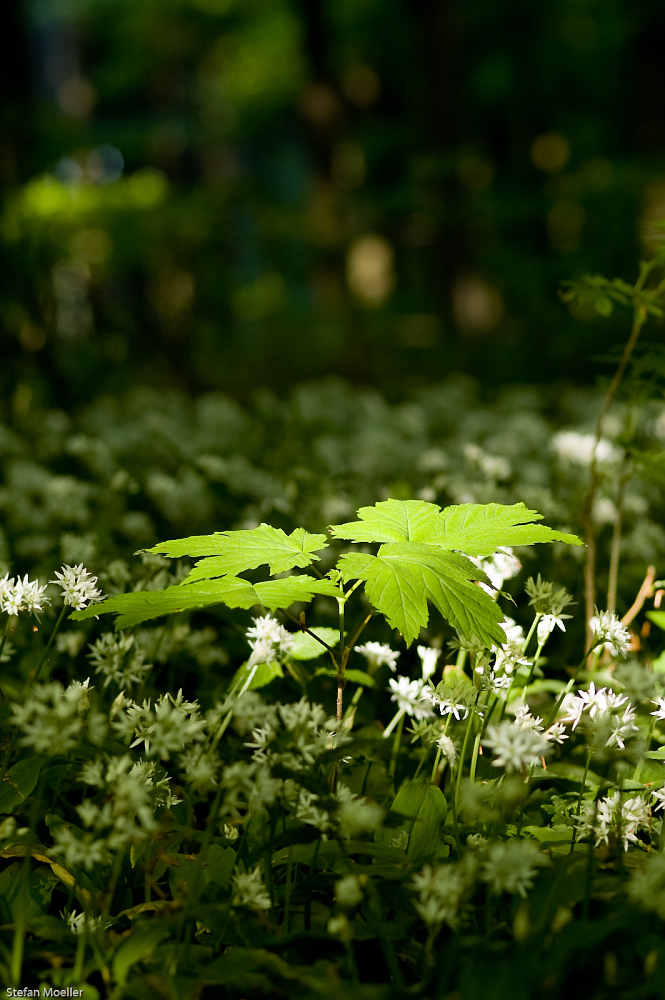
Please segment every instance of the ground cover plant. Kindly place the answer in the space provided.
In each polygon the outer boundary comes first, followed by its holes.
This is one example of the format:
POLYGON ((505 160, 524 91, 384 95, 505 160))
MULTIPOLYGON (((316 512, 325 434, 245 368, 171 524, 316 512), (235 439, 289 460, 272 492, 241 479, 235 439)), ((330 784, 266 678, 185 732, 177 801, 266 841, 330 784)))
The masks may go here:
POLYGON ((633 309, 633 331, 603 400, 574 392, 549 405, 529 391, 478 403, 469 384, 452 382, 399 406, 336 383, 301 388, 287 402, 261 395, 245 410, 216 394, 193 403, 138 394, 122 402, 101 401, 74 417, 41 411, 19 392, 1 438, 5 479, 0 492, 6 571, 0 581, 0 858, 0 967, 8 986, 85 989, 85 997, 452 997, 663 996, 665 893, 665 678, 663 586, 655 570, 663 551, 659 354, 636 343, 648 315, 659 316, 661 285, 646 287, 656 263, 632 285, 588 277, 565 294, 606 314, 608 301, 633 309), (233 525, 209 534, 212 519, 233 525))

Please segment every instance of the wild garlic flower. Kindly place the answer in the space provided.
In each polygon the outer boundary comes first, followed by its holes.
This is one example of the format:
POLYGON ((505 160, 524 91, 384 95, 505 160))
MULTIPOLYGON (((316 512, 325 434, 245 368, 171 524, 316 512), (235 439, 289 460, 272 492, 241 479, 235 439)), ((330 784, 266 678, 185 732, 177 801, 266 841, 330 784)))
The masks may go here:
POLYGON ((619 789, 595 803, 586 801, 583 814, 575 819, 578 825, 577 835, 578 839, 591 835, 595 837, 595 845, 607 844, 611 834, 622 841, 624 850, 628 849, 629 844, 638 842, 637 832, 641 829, 648 830, 650 825, 651 813, 647 800, 641 797, 623 798, 619 789))
POLYGON ((385 812, 380 806, 364 797, 354 794, 345 784, 341 783, 337 787, 336 797, 339 804, 336 811, 336 817, 340 835, 347 839, 357 839, 361 833, 374 832, 382 821, 385 812))
POLYGON ((608 440, 602 437, 596 444, 595 434, 589 433, 584 434, 574 430, 563 430, 552 436, 552 444, 560 460, 571 462, 582 465, 590 465, 595 452, 595 459, 600 464, 604 464, 619 461, 622 452, 608 440))
POLYGON ((372 672, 383 665, 387 665, 393 673, 396 671, 396 664, 399 657, 399 652, 392 650, 387 644, 371 641, 355 647, 356 652, 360 653, 367 659, 369 668, 372 672))
POLYGON ((220 769, 220 761, 218 755, 207 752, 199 745, 193 745, 186 749, 179 758, 179 767, 191 787, 201 794, 212 790, 217 786, 220 769))
POLYGON ((281 625, 279 621, 268 614, 261 617, 253 619, 255 624, 245 632, 252 651, 248 664, 249 668, 262 663, 269 663, 287 653, 293 644, 293 635, 281 625))
POLYGON ((661 810, 665 810, 665 786, 651 792, 652 796, 654 800, 653 811, 656 812, 661 810))
POLYGON ((29 581, 27 573, 22 581, 19 576, 15 580, 7 575, 0 581, 0 611, 12 615, 17 615, 23 611, 37 615, 51 601, 45 595, 47 585, 39 585, 38 581, 29 581))
POLYGON ((180 691, 175 697, 169 693, 160 696, 156 701, 153 709, 150 699, 146 699, 141 706, 127 699, 124 705, 118 709, 112 723, 113 727, 125 737, 134 737, 131 747, 144 743, 145 752, 168 760, 172 753, 184 750, 187 745, 203 739, 206 723, 200 716, 198 702, 185 702, 180 691))
POLYGON ((49 855, 63 856, 66 864, 77 867, 82 867, 91 872, 96 864, 107 864, 111 862, 112 858, 109 852, 106 838, 96 836, 94 831, 87 831, 77 837, 67 824, 63 823, 53 829, 54 846, 49 849, 49 855))
POLYGON ((522 771, 538 763, 540 758, 549 754, 551 749, 549 741, 534 728, 506 720, 496 725, 489 725, 482 743, 494 751, 493 767, 503 767, 507 771, 522 771))
POLYGON ((105 922, 101 916, 97 917, 89 915, 86 917, 85 911, 79 914, 74 910, 69 913, 61 912, 61 917, 65 920, 70 931, 78 936, 86 930, 90 933, 94 933, 98 928, 111 926, 109 922, 105 922))
POLYGON ((232 905, 236 907, 243 906, 255 911, 259 911, 270 909, 272 905, 270 897, 263 882, 260 868, 258 866, 251 872, 237 872, 232 878, 232 905))
POLYGON ((66 689, 56 680, 35 686, 23 705, 13 704, 12 722, 21 732, 20 745, 33 748, 36 753, 51 756, 64 756, 78 744, 85 727, 89 693, 88 683, 75 682, 66 689))
POLYGON ((605 746, 609 747, 615 744, 621 749, 625 748, 624 740, 639 731, 635 723, 635 710, 628 700, 627 696, 616 693, 605 687, 596 690, 594 682, 591 682, 587 691, 579 690, 574 698, 569 699, 565 707, 565 718, 572 722, 572 728, 575 729, 586 711, 600 735, 606 736, 605 746), (620 716, 617 710, 623 708, 623 712, 620 716))
POLYGON ((483 584, 480 585, 489 593, 494 594, 500 590, 506 580, 514 578, 522 570, 522 564, 513 553, 512 548, 507 547, 496 552, 490 557, 474 557, 470 560, 484 571, 489 578, 494 590, 483 584))
POLYGON ((346 909, 352 909, 358 905, 362 900, 364 895, 360 880, 358 877, 352 874, 348 874, 335 883, 334 892, 336 901, 338 905, 346 909))
POLYGON ((539 620, 536 628, 538 643, 542 646, 551 634, 557 625, 562 632, 566 631, 562 616, 551 614, 545 614, 539 620))
POLYGON ((397 705, 399 710, 418 720, 433 716, 432 708, 423 701, 424 682, 418 679, 411 680, 403 675, 395 679, 390 677, 389 684, 392 693, 391 698, 397 705))
POLYGON ((298 802, 295 813, 297 819, 304 823, 313 827, 323 832, 330 830, 333 826, 329 811, 320 808, 316 804, 319 800, 319 796, 302 787, 299 790, 299 795, 298 802))
POLYGON ((447 761, 451 768, 454 767, 457 761, 457 751, 453 740, 445 734, 442 734, 436 742, 436 746, 441 752, 442 757, 447 761))
POLYGON ((232 712, 234 729, 242 736, 261 726, 266 725, 274 728, 277 724, 277 708, 273 705, 268 705, 257 691, 248 690, 239 696, 235 695, 229 696, 224 703, 218 703, 212 713, 208 713, 207 718, 209 725, 216 728, 220 723, 221 719, 230 711, 232 712))
POLYGON ((437 662, 442 650, 434 648, 418 645, 416 650, 421 661, 422 671, 422 680, 426 681, 435 674, 437 667, 437 662))
POLYGON ((61 587, 65 606, 70 606, 77 610, 82 610, 90 604, 98 601, 102 595, 101 590, 96 590, 97 578, 88 572, 82 563, 75 566, 63 565, 62 572, 55 572, 56 579, 49 582, 61 587))
POLYGON ((505 842, 496 843, 490 846, 487 858, 483 867, 482 877, 490 886, 494 893, 506 892, 526 898, 527 890, 532 888, 538 865, 548 864, 548 860, 533 841, 513 839, 505 842))
POLYGON ((456 720, 467 719, 469 712, 469 708, 466 704, 456 702, 448 698, 441 698, 431 686, 423 686, 421 698, 430 702, 434 707, 438 709, 441 715, 453 715, 456 720))
POLYGON ((649 714, 656 716, 656 719, 660 721, 665 721, 665 698, 659 698, 656 700, 652 700, 652 702, 656 707, 656 711, 649 714))
POLYGON ((90 646, 90 651, 87 655, 94 667, 96 673, 101 674, 104 679, 102 688, 106 689, 110 683, 115 683, 121 690, 129 690, 133 684, 142 684, 153 665, 144 661, 144 653, 135 647, 135 637, 110 633, 105 633, 90 646))
POLYGON ((592 633, 594 646, 602 646, 615 656, 626 656, 631 638, 630 633, 613 612, 600 612, 596 608, 596 615, 590 619, 589 624, 592 633))
POLYGON ((476 867, 473 858, 467 855, 463 862, 443 864, 434 866, 428 864, 424 866, 421 872, 414 874, 411 881, 411 889, 419 895, 413 903, 415 910, 426 925, 431 928, 436 928, 445 923, 455 930, 458 923, 460 907, 466 892, 473 883, 476 867))

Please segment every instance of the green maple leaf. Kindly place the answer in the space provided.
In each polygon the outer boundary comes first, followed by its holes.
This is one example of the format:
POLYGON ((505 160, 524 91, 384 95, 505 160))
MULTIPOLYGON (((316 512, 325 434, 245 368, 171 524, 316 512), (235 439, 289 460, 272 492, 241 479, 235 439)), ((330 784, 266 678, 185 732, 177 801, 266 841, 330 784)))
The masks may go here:
POLYGON ((117 615, 115 626, 117 630, 129 627, 159 616, 189 610, 195 610, 221 603, 231 608, 247 609, 260 605, 272 611, 282 607, 287 607, 296 602, 310 602, 316 594, 340 597, 340 589, 330 580, 318 580, 306 575, 295 575, 285 578, 252 584, 248 581, 234 576, 227 576, 214 580, 180 584, 162 591, 142 591, 112 596, 104 601, 72 614, 71 619, 80 620, 111 612, 117 615))
POLYGON ((327 537, 322 534, 312 534, 298 527, 289 536, 281 529, 263 523, 255 529, 218 532, 210 535, 196 536, 159 543, 147 551, 176 559, 183 556, 207 557, 197 564, 187 577, 190 582, 228 575, 234 575, 267 564, 272 575, 297 567, 305 568, 320 557, 312 554, 327 547, 327 537))
POLYGON ((404 637, 409 646, 429 620, 428 600, 465 636, 475 636, 487 645, 505 643, 505 635, 499 624, 504 615, 494 601, 474 581, 489 583, 488 577, 465 556, 489 556, 500 547, 554 541, 582 544, 576 536, 561 533, 535 522, 543 516, 521 504, 509 506, 496 504, 482 505, 467 504, 445 508, 420 500, 400 501, 391 499, 358 510, 360 521, 334 526, 330 529, 333 536, 357 542, 383 542, 377 554, 351 553, 341 556, 339 566, 344 580, 362 579, 370 601, 404 637))
POLYGON ((433 544, 447 550, 456 550, 471 556, 489 556, 501 547, 558 541, 576 545, 583 544, 577 536, 556 531, 544 525, 532 523, 542 519, 542 515, 529 509, 522 503, 509 506, 497 504, 480 505, 464 504, 441 509, 438 505, 419 500, 401 501, 390 499, 372 506, 360 508, 358 514, 361 520, 333 526, 330 530, 333 536, 355 542, 397 542, 406 541, 433 544))
POLYGON ((474 635, 488 646, 505 642, 506 637, 499 624, 505 616, 500 608, 474 581, 489 582, 485 574, 460 553, 440 551, 437 547, 415 543, 382 544, 376 556, 365 553, 350 553, 340 556, 339 567, 345 582, 356 579, 364 580, 368 599, 387 619, 390 625, 401 632, 408 646, 417 638, 421 628, 426 627, 429 620, 429 599, 445 618, 464 635, 474 635))

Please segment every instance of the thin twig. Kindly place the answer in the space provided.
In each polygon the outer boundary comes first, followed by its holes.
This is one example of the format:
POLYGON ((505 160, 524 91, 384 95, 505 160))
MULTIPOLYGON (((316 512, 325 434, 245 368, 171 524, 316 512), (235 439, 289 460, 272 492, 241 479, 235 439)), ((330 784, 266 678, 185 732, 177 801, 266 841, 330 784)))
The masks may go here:
POLYGON ((647 598, 651 594, 656 572, 655 566, 651 565, 647 568, 647 572, 633 604, 621 619, 623 626, 628 626, 638 614, 647 598))

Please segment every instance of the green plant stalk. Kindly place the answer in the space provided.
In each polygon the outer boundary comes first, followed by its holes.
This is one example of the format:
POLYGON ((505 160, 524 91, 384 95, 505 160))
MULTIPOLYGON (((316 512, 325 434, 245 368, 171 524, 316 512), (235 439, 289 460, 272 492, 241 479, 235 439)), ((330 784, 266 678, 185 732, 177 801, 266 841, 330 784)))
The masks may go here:
MULTIPOLYGON (((650 748, 656 724, 658 720, 656 716, 654 715, 651 722, 647 738, 646 752, 650 751, 650 748)), ((642 755, 636 766, 633 776, 633 780, 638 781, 646 758, 642 755)))
POLYGON ((458 765, 454 797, 455 805, 455 815, 457 815, 459 804, 459 798, 462 775, 467 746, 476 712, 476 705, 475 703, 469 715, 469 720, 466 729, 462 746, 460 753, 460 757, 458 765))
POLYGON ((536 630, 538 622, 543 615, 543 612, 536 612, 534 619, 526 636, 522 648, 522 652, 525 654, 531 639, 533 635, 536 630))
POLYGON ((624 494, 628 476, 626 472, 627 460, 627 454, 624 450, 622 462, 622 470, 619 482, 615 519, 612 538, 608 581, 607 602, 607 611, 611 613, 615 612, 618 581, 618 573, 620 556, 624 494))
POLYGON ((404 709, 399 709, 388 725, 384 730, 382 734, 383 738, 387 738, 390 736, 394 729, 403 718, 405 714, 406 710, 404 709))
POLYGON ((0 656, 1 658, 9 633, 11 624, 12 616, 8 614, 7 620, 0 644, 0 656))
POLYGON ((394 779, 396 774, 397 762, 399 754, 401 740, 405 721, 405 712, 402 712, 394 737, 389 770, 389 774, 392 779, 394 779))
POLYGON ((585 538, 587 546, 587 559, 585 565, 585 613, 588 645, 592 641, 589 623, 594 614, 595 598, 596 545, 595 528, 592 514, 594 502, 600 479, 596 454, 598 445, 601 439, 606 416, 613 402, 647 317, 645 306, 636 300, 651 269, 643 268, 634 286, 634 311, 631 332, 612 380, 603 401, 597 420, 591 461, 589 486, 585 498, 581 518, 585 531, 585 538))
MULTIPOLYGON (((434 783, 437 775, 442 752, 441 748, 437 746, 437 751, 431 775, 430 782, 432 784, 434 783)), ((443 735, 447 735, 452 716, 449 712, 443 730, 443 735)))
POLYGON ((470 779, 472 783, 475 783, 475 776, 478 756, 479 754, 480 742, 484 731, 481 725, 478 730, 474 742, 472 753, 470 769, 470 779))
MULTIPOLYGON (((575 814, 579 816, 583 796, 586 786, 586 781, 593 751, 592 747, 589 747, 586 757, 585 766, 580 786, 580 789, 576 805, 575 814)), ((572 851, 572 844, 571 846, 571 853, 572 851)))

